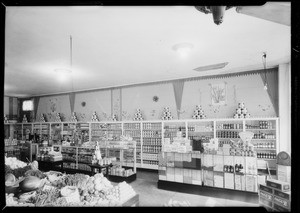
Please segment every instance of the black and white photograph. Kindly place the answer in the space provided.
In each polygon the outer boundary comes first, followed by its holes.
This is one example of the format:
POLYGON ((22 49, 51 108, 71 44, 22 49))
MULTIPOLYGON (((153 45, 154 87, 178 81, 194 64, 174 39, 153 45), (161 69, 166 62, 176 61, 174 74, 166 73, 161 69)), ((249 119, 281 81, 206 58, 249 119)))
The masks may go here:
POLYGON ((266 1, 249 4, 225 3, 218 5, 211 5, 205 1, 161 5, 147 4, 111 4, 99 1, 35 2, 21 1, 4 1, 1 5, 1 23, 3 27, 3 110, 3 141, 1 148, 2 162, 1 210, 7 212, 26 207, 26 211, 44 210, 36 207, 61 207, 66 211, 71 207, 84 207, 83 211, 101 211, 100 207, 163 207, 199 207, 199 211, 223 210, 229 208, 233 211, 280 212, 291 212, 299 210, 298 196, 293 191, 296 187, 294 175, 299 170, 291 165, 298 151, 293 145, 298 142, 293 136, 297 125, 294 96, 299 93, 298 80, 293 74, 299 68, 291 62, 299 58, 299 47, 292 39, 300 40, 291 28, 295 23, 291 14, 294 4, 290 1, 266 1))

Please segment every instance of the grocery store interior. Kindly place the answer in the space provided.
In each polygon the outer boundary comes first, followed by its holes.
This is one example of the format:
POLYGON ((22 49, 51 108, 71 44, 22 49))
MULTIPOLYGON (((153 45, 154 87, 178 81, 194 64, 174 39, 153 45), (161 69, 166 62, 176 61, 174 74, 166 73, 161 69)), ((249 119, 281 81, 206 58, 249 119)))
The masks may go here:
POLYGON ((294 207, 291 188, 292 111, 291 28, 291 2, 267 2, 263 5, 221 6, 173 5, 167 6, 110 6, 102 5, 26 6, 21 3, 5 5, 5 50, 3 114, 4 120, 3 166, 5 182, 3 189, 3 206, 11 208, 22 206, 37 207, 67 207, 71 206, 90 207, 116 206, 129 207, 230 207, 253 208, 258 211, 291 211, 294 207))

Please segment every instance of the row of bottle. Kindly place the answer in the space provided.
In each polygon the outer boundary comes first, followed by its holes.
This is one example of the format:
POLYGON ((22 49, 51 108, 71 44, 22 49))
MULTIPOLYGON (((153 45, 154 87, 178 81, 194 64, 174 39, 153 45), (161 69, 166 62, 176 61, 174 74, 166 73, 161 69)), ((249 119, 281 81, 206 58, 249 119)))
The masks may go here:
POLYGON ((161 129, 162 128, 162 124, 160 123, 143 123, 143 129, 161 129))
POLYGON ((138 129, 139 131, 140 127, 140 123, 124 123, 123 128, 126 129, 138 129))
POLYGON ((124 135, 132 137, 140 137, 141 136, 141 132, 139 131, 129 130, 125 130, 124 133, 124 135))
POLYGON ((273 129, 273 123, 270 121, 259 121, 259 123, 255 125, 251 124, 250 126, 250 124, 246 124, 246 129, 273 129))
POLYGON ((203 126, 197 125, 195 126, 188 126, 188 131, 195 132, 193 131, 200 132, 208 132, 213 131, 213 126, 211 125, 203 126))
POLYGON ((144 146, 142 147, 143 151, 144 152, 153 153, 157 153, 161 151, 162 147, 160 146, 144 146))
MULTIPOLYGON (((161 140, 156 140, 148 141, 150 140, 146 141, 144 139, 143 144, 144 145, 157 146, 161 146, 162 145, 161 140)), ((151 139, 153 138, 148 138, 151 139)))
POLYGON ((148 129, 147 131, 143 131, 143 137, 154 137, 161 138, 161 131, 154 130, 150 130, 150 132, 148 129))
POLYGON ((143 160, 143 164, 157 165, 158 165, 158 161, 147 160, 143 160))
POLYGON ((276 159, 276 153, 257 153, 257 158, 270 159, 276 159))
POLYGON ((239 138, 239 132, 233 131, 217 131, 217 138, 239 138))
MULTIPOLYGON (((165 131, 164 136, 166 138, 172 138, 177 137, 177 132, 169 131, 165 131)), ((182 137, 185 137, 185 133, 182 133, 182 137)))
POLYGON ((273 142, 260 142, 262 143, 258 143, 254 144, 254 147, 257 148, 271 148, 269 149, 275 148, 275 143, 273 142))
POLYGON ((155 143, 156 144, 152 144, 150 145, 161 144, 162 139, 160 138, 143 138, 143 144, 151 143, 155 143))
POLYGON ((215 127, 218 129, 241 129, 242 131, 243 127, 243 124, 239 124, 233 123, 235 124, 219 124, 215 127))
POLYGON ((275 139, 275 134, 271 133, 267 133, 259 132, 260 133, 255 133, 253 137, 253 139, 275 139))

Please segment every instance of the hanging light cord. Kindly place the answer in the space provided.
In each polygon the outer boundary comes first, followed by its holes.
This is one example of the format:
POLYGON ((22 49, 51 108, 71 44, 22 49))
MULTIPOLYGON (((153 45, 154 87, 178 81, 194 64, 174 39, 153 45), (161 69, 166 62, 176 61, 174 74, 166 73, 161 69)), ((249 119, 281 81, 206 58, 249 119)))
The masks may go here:
POLYGON ((73 80, 72 73, 73 73, 72 66, 72 37, 70 34, 70 68, 72 72, 71 75, 71 83, 72 89, 71 87, 73 93, 74 90, 73 84, 73 80))
POLYGON ((267 81, 266 68, 266 53, 264 52, 262 56, 262 58, 264 69, 264 70, 265 77, 264 82, 265 80, 264 85, 265 87, 267 85, 267 81))

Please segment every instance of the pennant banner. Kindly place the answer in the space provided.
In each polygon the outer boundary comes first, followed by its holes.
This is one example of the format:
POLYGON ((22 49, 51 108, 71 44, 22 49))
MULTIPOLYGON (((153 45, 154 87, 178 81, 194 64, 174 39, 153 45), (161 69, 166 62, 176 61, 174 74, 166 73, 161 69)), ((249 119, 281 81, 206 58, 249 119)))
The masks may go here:
POLYGON ((36 121, 37 119, 37 112, 39 103, 40 97, 34 97, 34 113, 33 117, 34 117, 36 121))
POLYGON ((70 103, 71 113, 75 112, 74 111, 75 97, 75 93, 73 92, 71 93, 69 93, 69 97, 70 103))
POLYGON ((174 91, 175 98, 177 110, 178 119, 180 119, 180 113, 182 98, 183 91, 184 85, 184 80, 180 80, 172 82, 174 91))

